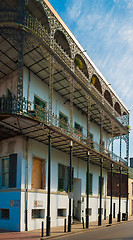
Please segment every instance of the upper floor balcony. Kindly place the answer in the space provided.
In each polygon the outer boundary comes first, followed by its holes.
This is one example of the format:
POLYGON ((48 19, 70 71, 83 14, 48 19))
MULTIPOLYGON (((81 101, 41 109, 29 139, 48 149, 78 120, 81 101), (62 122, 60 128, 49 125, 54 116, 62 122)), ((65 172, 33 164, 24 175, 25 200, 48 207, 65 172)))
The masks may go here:
POLYGON ((109 150, 109 149, 105 148, 98 143, 94 141, 91 132, 89 138, 87 136, 87 130, 82 127, 78 124, 74 126, 69 124, 66 117, 61 114, 60 114, 58 118, 57 116, 53 114, 51 115, 50 111, 45 109, 46 108, 45 104, 40 106, 36 101, 32 102, 26 101, 26 99, 23 99, 23 107, 21 110, 18 108, 18 104, 16 96, 12 96, 9 90, 7 96, 4 96, 0 97, 0 114, 1 116, 5 114, 11 114, 19 116, 24 116, 27 118, 36 120, 41 123, 46 125, 47 126, 52 126, 56 129, 58 129, 60 133, 64 133, 63 134, 68 137, 71 137, 80 143, 86 145, 93 151, 98 152, 96 153, 101 153, 105 156, 112 159, 114 161, 127 165, 127 161, 109 150))

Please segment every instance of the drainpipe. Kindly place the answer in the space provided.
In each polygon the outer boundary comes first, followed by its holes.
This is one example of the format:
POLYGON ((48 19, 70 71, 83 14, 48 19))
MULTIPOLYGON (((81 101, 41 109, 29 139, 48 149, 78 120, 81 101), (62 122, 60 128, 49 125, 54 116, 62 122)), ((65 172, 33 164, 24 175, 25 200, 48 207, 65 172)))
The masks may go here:
POLYGON ((46 236, 50 236, 50 183, 51 167, 51 136, 49 133, 48 140, 48 144, 49 142, 48 147, 48 186, 47 201, 47 210, 46 225, 46 236))
MULTIPOLYGON (((70 188, 70 193, 71 195, 72 187, 72 151, 73 143, 74 142, 70 141, 70 172, 69 173, 70 183, 69 190, 70 188)), ((69 196, 69 208, 68 223, 68 232, 71 232, 71 196, 69 196)))
POLYGON ((119 176, 119 209, 118 218, 118 222, 122 221, 121 220, 121 179, 122 181, 121 176, 121 172, 122 168, 120 166, 119 171, 120 171, 119 176))
POLYGON ((98 222, 98 226, 101 226, 102 220, 102 168, 103 160, 101 157, 100 162, 100 202, 99 211, 98 222))
POLYGON ((90 227, 89 226, 89 188, 90 184, 89 173, 89 159, 90 161, 89 156, 89 150, 87 153, 87 180, 86 178, 87 184, 87 201, 86 206, 87 204, 86 209, 86 228, 90 227))
POLYGON ((111 186, 109 187, 111 187, 110 192, 111 190, 110 194, 111 192, 110 205, 110 211, 109 220, 109 224, 112 224, 112 194, 113 180, 113 165, 111 162, 111 183, 110 181, 111 186))
POLYGON ((126 203, 126 220, 128 220, 128 169, 127 171, 127 190, 126 203))
POLYGON ((26 166, 25 181, 25 231, 28 231, 28 159, 29 145, 29 139, 30 138, 26 137, 26 166))

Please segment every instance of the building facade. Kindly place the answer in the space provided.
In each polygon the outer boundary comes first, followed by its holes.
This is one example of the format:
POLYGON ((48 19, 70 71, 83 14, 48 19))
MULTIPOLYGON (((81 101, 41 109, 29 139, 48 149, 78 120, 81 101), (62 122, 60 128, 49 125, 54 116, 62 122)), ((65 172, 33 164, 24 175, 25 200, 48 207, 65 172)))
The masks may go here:
POLYGON ((100 226, 102 219, 109 218, 110 222, 117 217, 120 222, 122 212, 128 214, 128 186, 126 190, 126 195, 122 195, 122 180, 128 176, 129 132, 129 113, 126 107, 97 68, 62 20, 52 7, 47 0, 0 0, 0 7, 0 132, 0 228, 21 231, 41 228, 41 224, 43 220, 49 234, 49 226, 62 226, 66 217, 70 229, 74 219, 81 221, 82 217, 87 221, 97 221, 100 226), (119 174, 119 193, 116 197, 112 193, 113 174, 119 174), (120 139, 120 155, 113 154, 114 139, 120 139), (126 142, 126 160, 121 158, 122 140, 126 142), (107 180, 110 171, 110 181, 107 180))

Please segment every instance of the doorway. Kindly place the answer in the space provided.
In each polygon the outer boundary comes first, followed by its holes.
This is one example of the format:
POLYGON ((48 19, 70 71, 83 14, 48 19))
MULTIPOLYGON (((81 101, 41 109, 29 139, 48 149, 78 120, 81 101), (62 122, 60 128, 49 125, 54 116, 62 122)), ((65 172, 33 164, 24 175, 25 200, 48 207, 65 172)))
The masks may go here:
POLYGON ((73 180, 73 219, 79 221, 81 221, 81 179, 75 178, 73 180))

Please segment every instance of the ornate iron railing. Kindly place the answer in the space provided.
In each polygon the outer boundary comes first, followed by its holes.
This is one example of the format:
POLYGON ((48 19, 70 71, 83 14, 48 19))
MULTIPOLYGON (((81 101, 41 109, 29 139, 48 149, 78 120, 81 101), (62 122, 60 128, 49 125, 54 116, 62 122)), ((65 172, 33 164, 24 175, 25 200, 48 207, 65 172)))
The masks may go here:
POLYGON ((71 68, 71 59, 61 46, 55 41, 57 40, 54 40, 54 50, 59 56, 67 65, 68 66, 71 68))
POLYGON ((17 99, 16 96, 12 96, 12 95, 9 90, 7 96, 4 96, 0 97, 0 113, 4 113, 15 114, 23 115, 33 119, 35 119, 50 126, 52 125, 58 128, 62 132, 72 137, 81 142, 90 146, 90 147, 98 152, 102 152, 105 155, 112 158, 114 161, 121 162, 127 165, 126 161, 115 154, 111 152, 106 149, 102 148, 102 151, 99 144, 93 141, 91 141, 87 139, 87 135, 79 131, 69 124, 63 121, 55 115, 54 114, 51 116, 50 112, 42 107, 37 105, 33 102, 28 101, 25 99, 23 99, 23 106, 21 110, 18 107, 17 99))

